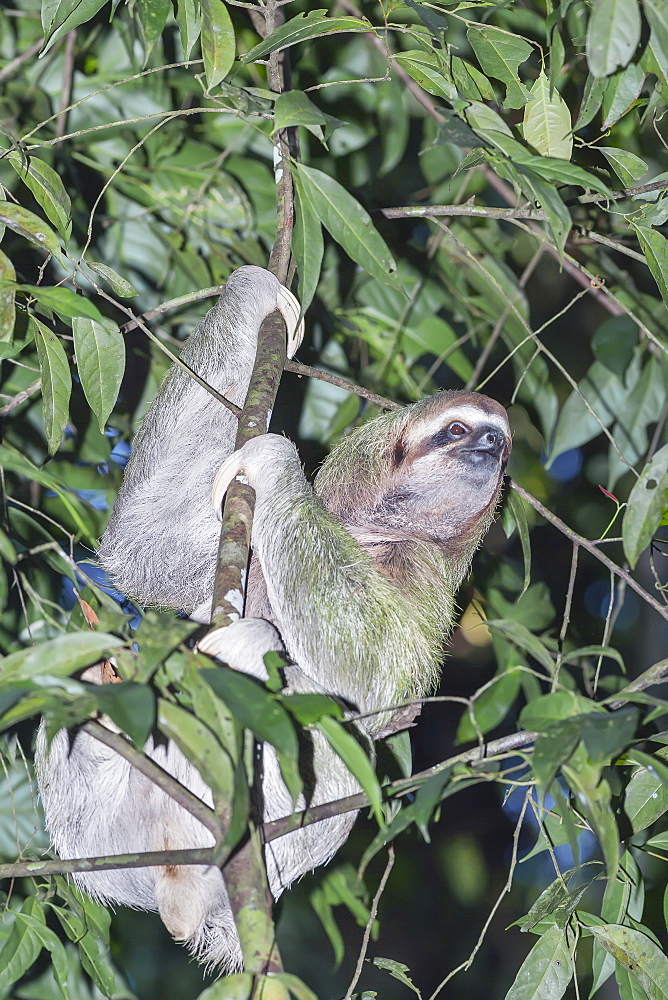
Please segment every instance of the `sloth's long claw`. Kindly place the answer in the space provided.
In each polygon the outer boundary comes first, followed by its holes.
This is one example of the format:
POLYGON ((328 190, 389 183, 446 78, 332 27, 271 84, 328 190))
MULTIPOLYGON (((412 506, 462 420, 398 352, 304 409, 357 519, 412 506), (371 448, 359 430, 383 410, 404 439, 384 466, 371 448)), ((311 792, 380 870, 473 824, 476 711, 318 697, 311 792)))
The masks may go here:
POLYGON ((285 286, 281 286, 278 294, 277 307, 284 319, 287 330, 287 358, 292 358, 301 344, 304 334, 304 319, 300 320, 301 308, 299 301, 285 286))
POLYGON ((242 482, 247 484, 248 480, 243 475, 243 463, 241 450, 237 450, 230 455, 221 465, 216 474, 213 482, 211 496, 213 506, 219 520, 222 520, 222 505, 225 494, 233 481, 237 478, 242 482))

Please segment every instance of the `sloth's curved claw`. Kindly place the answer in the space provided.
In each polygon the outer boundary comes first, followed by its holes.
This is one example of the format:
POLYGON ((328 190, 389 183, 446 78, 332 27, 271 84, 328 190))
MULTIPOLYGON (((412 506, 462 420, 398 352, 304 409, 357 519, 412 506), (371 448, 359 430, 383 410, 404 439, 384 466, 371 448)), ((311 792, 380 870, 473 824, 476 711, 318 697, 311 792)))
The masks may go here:
POLYGON ((248 480, 243 474, 242 450, 237 450, 230 455, 221 465, 216 474, 212 486, 211 497, 213 506, 219 520, 222 520, 222 505, 226 492, 233 481, 238 477, 240 481, 247 484, 248 480))
POLYGON ((304 334, 304 323, 303 316, 300 320, 301 312, 301 306, 296 297, 284 286, 280 286, 277 299, 277 308, 281 313, 286 325, 287 333, 287 356, 291 359, 301 344, 304 334))

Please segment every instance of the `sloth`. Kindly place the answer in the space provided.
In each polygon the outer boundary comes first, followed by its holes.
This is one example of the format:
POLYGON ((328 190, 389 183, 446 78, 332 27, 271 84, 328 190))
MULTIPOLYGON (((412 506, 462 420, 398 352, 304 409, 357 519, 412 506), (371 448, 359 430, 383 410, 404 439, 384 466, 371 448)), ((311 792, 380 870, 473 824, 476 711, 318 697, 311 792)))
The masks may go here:
MULTIPOLYGON (((495 514, 511 442, 506 412, 498 402, 477 393, 445 391, 364 423, 334 447, 310 486, 305 477, 294 444, 275 434, 258 435, 233 454, 236 418, 182 368, 170 370, 139 433, 98 555, 116 587, 142 604, 175 608, 202 622, 209 621, 219 532, 218 502, 228 482, 243 473, 256 494, 245 616, 225 629, 214 630, 201 646, 235 669, 266 680, 263 655, 271 649, 287 653, 286 690, 325 692, 361 716, 356 725, 369 746, 385 732, 395 706, 427 696, 438 679, 444 644, 453 623, 456 593, 495 514)), ((65 858, 212 846, 212 834, 121 757, 83 732, 59 732, 48 746, 43 726, 38 738, 37 767, 46 820, 56 853, 65 858)), ((242 966, 241 951, 221 871, 217 867, 181 866, 77 874, 75 882, 99 901, 158 911, 169 931, 201 959, 229 972, 242 966)), ((233 272, 219 300, 187 342, 181 358, 218 392, 243 406, 262 320, 278 307, 286 319, 290 353, 299 341, 297 302, 267 270, 247 265, 233 272)), ((267 873, 274 898, 307 871, 328 861, 348 836, 356 814, 339 815, 286 834, 264 847, 267 873)), ((359 784, 319 733, 310 734, 309 775, 298 809, 357 793, 359 784)), ((289 815, 294 809, 271 746, 263 746, 259 822, 289 815)), ((201 777, 173 743, 150 740, 144 751, 209 805, 213 796, 201 777)))

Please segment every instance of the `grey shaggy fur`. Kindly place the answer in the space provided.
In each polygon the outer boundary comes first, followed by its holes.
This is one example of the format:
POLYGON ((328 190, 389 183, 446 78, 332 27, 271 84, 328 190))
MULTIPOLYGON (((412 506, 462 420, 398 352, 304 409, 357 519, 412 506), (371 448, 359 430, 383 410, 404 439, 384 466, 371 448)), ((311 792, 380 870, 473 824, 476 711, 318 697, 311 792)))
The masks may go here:
MULTIPOLYGON (((511 438, 504 409, 492 400, 471 393, 442 393, 362 426, 331 453, 312 488, 305 479, 294 446, 284 438, 266 434, 246 444, 234 461, 257 492, 253 535, 254 561, 249 582, 246 617, 218 635, 218 656, 234 668, 264 679, 263 652, 284 648, 297 666, 286 668, 288 690, 325 691, 367 714, 359 728, 370 740, 383 734, 396 704, 428 694, 438 675, 443 643, 452 624, 454 597, 475 550, 493 518, 511 438)), ((144 604, 175 607, 207 621, 220 528, 209 495, 216 469, 233 449, 236 422, 231 414, 178 367, 168 375, 136 439, 132 459, 100 549, 100 558, 118 588, 144 604)), ((117 755, 82 733, 59 733, 48 749, 43 730, 38 740, 38 770, 47 823, 58 855, 69 857, 206 846, 214 842, 207 830, 117 755)), ((220 870, 194 866, 92 873, 75 876, 77 883, 99 900, 158 911, 170 931, 202 959, 230 971, 241 966, 241 952, 220 870)), ((184 347, 183 359, 220 392, 241 406, 245 400, 260 323, 275 308, 280 285, 270 273, 246 266, 231 275, 222 297, 184 347)), ((349 813, 296 831, 269 844, 264 852, 274 897, 304 873, 328 860, 346 838, 355 817, 349 813)), ((337 799, 358 791, 357 782, 317 733, 311 746, 311 780, 298 807, 337 799)), ((199 774, 174 745, 147 743, 146 752, 209 804, 212 796, 199 774)), ((264 747, 263 818, 270 821, 293 811, 272 749, 264 747)))

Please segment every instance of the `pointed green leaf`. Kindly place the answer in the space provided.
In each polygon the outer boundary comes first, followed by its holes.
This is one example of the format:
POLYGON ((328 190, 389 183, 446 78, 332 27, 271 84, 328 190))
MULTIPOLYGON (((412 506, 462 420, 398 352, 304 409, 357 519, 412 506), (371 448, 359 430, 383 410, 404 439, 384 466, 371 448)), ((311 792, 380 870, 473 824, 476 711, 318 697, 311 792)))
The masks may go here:
POLYGON ((254 47, 241 58, 241 62, 245 64, 254 61, 271 53, 310 39, 338 32, 373 32, 373 27, 367 19, 347 16, 338 16, 328 17, 326 9, 317 9, 296 16, 279 27, 267 38, 254 47))
POLYGON ((596 147, 605 157, 614 171, 625 186, 631 186, 638 182, 648 172, 649 168, 646 162, 632 152, 616 147, 599 146, 596 147))
POLYGON ((60 287, 37 285, 21 284, 16 288, 30 294, 42 305, 58 314, 62 318, 70 319, 76 316, 86 317, 103 323, 103 318, 96 306, 83 296, 76 293, 71 289, 64 287, 60 287))
POLYGON ((172 8, 171 0, 137 0, 135 8, 135 15, 138 19, 142 37, 144 50, 144 63, 145 65, 156 42, 160 37, 172 8))
POLYGON ((155 698, 152 690, 149 686, 128 681, 122 681, 114 684, 95 685, 95 692, 100 710, 111 718, 122 731, 139 747, 143 747, 155 723, 155 698))
POLYGON ((61 259, 60 241, 53 230, 36 215, 23 207, 0 199, 0 223, 5 225, 26 239, 34 245, 44 249, 61 259))
POLYGON ((554 925, 547 930, 534 946, 522 965, 513 983, 504 1000, 559 1000, 564 994, 573 974, 571 955, 565 931, 554 925))
POLYGON ((71 232, 71 202, 60 177, 50 166, 36 156, 12 150, 8 153, 6 158, 35 197, 50 221, 54 224, 65 241, 69 239, 71 232))
POLYGON ((640 40, 641 22, 638 0, 596 0, 588 24, 586 40, 586 52, 589 69, 594 77, 608 77, 619 67, 625 68, 633 56, 640 40))
POLYGON ((201 30, 201 9, 198 0, 178 0, 175 17, 178 25, 185 58, 189 58, 194 44, 200 36, 201 30))
POLYGON ((232 67, 236 52, 236 44, 233 24, 223 0, 201 0, 202 21, 201 28, 201 42, 207 86, 209 91, 223 81, 232 67))
POLYGON ((393 56, 393 61, 400 66, 428 93, 452 103, 459 98, 455 84, 445 73, 442 63, 435 52, 412 49, 405 52, 401 52, 393 56))
POLYGON ((300 187, 324 226, 352 259, 362 267, 372 276, 383 282, 391 281, 396 270, 396 264, 385 242, 375 228, 369 215, 359 202, 340 184, 322 171, 298 163, 297 167, 300 187))
POLYGON ((639 557, 649 545, 661 522, 663 509, 668 506, 668 443, 655 453, 650 463, 646 465, 630 493, 622 527, 622 536, 624 552, 632 568, 636 565, 639 557))
POLYGON ((27 647, 1 659, 3 678, 15 680, 28 679, 44 674, 59 676, 67 676, 94 663, 98 660, 110 654, 115 648, 124 645, 122 640, 110 634, 88 631, 64 634, 37 646, 27 647))
MULTIPOLYGON (((19 980, 23 975, 36 961, 42 949, 42 942, 35 932, 33 923, 26 920, 21 919, 22 914, 17 913, 0 952, 0 989, 6 996, 10 986, 19 980)), ((40 903, 36 896, 29 896, 23 903, 21 913, 36 916, 44 924, 44 918, 40 903)))
POLYGON ((608 81, 603 97, 603 115, 602 130, 608 129, 631 109, 638 99, 643 86, 645 74, 640 64, 632 63, 625 69, 614 74, 608 81))
POLYGON ((72 322, 77 365, 84 393, 89 404, 96 415, 102 433, 108 417, 115 404, 125 368, 125 348, 123 338, 116 323, 109 319, 97 322, 86 317, 74 317, 72 322))
POLYGON ((384 826, 382 807, 382 795, 377 776, 366 752, 358 741, 341 723, 330 717, 324 717, 319 720, 317 727, 325 736, 330 745, 359 782, 368 798, 372 809, 379 825, 384 826))
POLYGON ((650 938, 636 929, 618 924, 606 924, 598 926, 590 926, 589 930, 593 936, 638 983, 645 992, 649 1000, 668 1000, 668 957, 650 938))
POLYGON ((651 27, 651 32, 648 46, 664 79, 664 82, 668 83, 668 6, 664 0, 644 0, 643 5, 645 15, 651 27))
POLYGON ((523 133, 525 140, 541 155, 570 160, 573 143, 570 113, 568 106, 556 89, 551 88, 550 82, 545 74, 541 73, 530 90, 531 97, 524 110, 523 133))
POLYGON ((232 799, 234 778, 232 758, 227 750, 223 748, 213 732, 201 721, 181 707, 164 699, 159 699, 157 719, 161 731, 175 742, 188 759, 196 765, 202 776, 217 798, 228 802, 232 799))
POLYGON ((656 282, 664 302, 668 305, 668 239, 654 229, 642 226, 634 225, 634 229, 638 237, 642 249, 645 254, 648 266, 656 282))
POLYGON ((0 249, 0 342, 8 342, 12 340, 15 321, 15 299, 16 289, 14 285, 16 277, 14 266, 7 256, 0 249))
POLYGON ((324 250, 324 245, 321 222, 308 196, 308 189, 297 183, 298 203, 292 241, 292 249, 298 269, 298 290, 302 313, 305 313, 314 298, 318 285, 324 250))
POLYGON ((476 25, 468 28, 467 36, 484 72, 489 76, 499 80, 506 85, 505 108, 522 108, 529 97, 527 89, 519 80, 518 67, 529 58, 533 50, 532 46, 525 40, 509 32, 490 25, 476 25))
POLYGON ((61 441, 69 416, 69 402, 71 391, 71 376, 68 358, 56 334, 35 317, 31 315, 30 322, 34 333, 41 373, 42 409, 49 454, 55 453, 61 441))
POLYGON ((116 295, 123 297, 131 297, 138 294, 134 286, 126 279, 120 275, 109 266, 100 262, 90 261, 86 260, 86 265, 92 270, 105 279, 116 295))
POLYGON ((300 125, 306 128, 322 141, 326 140, 334 129, 344 125, 343 121, 321 111, 308 95, 298 90, 291 90, 280 94, 275 103, 274 130, 300 125))
POLYGON ((573 129, 576 132, 585 127, 593 120, 601 106, 608 81, 604 78, 597 78, 590 74, 586 80, 581 104, 579 114, 573 129))
POLYGON ((81 537, 95 548, 98 540, 92 535, 86 519, 85 509, 82 503, 75 495, 64 490, 57 478, 37 466, 15 449, 6 445, 0 445, 0 467, 13 472, 25 478, 38 482, 55 493, 66 508, 81 537))
POLYGON ((92 19, 97 12, 105 5, 106 0, 61 0, 56 5, 43 3, 42 8, 43 15, 42 19, 46 44, 41 54, 46 53, 54 44, 58 40, 74 28, 92 19), (43 16, 48 8, 48 17, 43 16))

